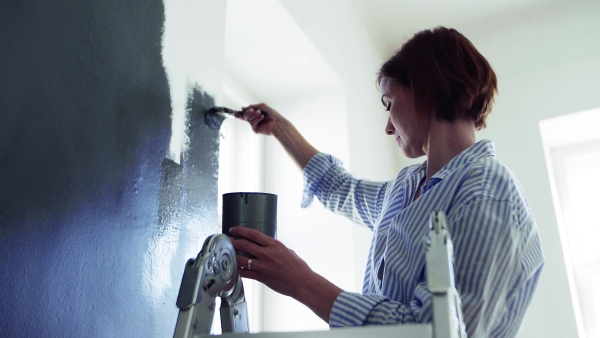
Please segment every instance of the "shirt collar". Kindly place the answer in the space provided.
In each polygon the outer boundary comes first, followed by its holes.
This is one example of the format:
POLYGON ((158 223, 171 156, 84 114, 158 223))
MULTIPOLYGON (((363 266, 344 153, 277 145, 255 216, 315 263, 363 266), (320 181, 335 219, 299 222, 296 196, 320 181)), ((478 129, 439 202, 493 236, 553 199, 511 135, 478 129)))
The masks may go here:
MULTIPOLYGON (((432 176, 430 180, 436 183, 443 179, 459 167, 485 157, 491 156, 495 157, 495 149, 493 141, 489 140, 482 140, 477 142, 473 145, 460 153, 447 163, 442 169, 432 176)), ((425 176, 427 165, 427 161, 425 161, 421 164, 416 166, 410 173, 411 175, 420 172, 425 176)))
POLYGON ((495 157, 495 152, 494 143, 489 140, 481 140, 457 155, 451 160, 437 173, 432 176, 442 179, 455 170, 460 167, 470 163, 476 161, 489 156, 495 157))

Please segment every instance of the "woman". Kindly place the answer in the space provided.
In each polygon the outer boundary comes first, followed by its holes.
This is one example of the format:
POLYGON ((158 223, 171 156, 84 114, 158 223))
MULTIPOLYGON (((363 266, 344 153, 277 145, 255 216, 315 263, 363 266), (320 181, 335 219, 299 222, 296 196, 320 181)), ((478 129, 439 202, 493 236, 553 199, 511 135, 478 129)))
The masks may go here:
POLYGON ((510 337, 516 335, 537 283, 544 261, 535 223, 518 181, 509 169, 495 158, 493 143, 487 140, 477 142, 475 132, 484 127, 496 93, 496 76, 487 61, 464 36, 455 30, 440 27, 420 32, 407 41, 396 54, 381 67, 377 83, 382 95, 382 105, 390 113, 385 132, 394 137, 405 155, 410 158, 426 156, 425 162, 402 169, 395 179, 385 182, 372 182, 354 178, 342 168, 340 160, 319 152, 302 137, 292 124, 271 107, 261 104, 246 107, 241 118, 249 122, 254 132, 274 136, 303 171, 306 185, 303 206, 308 206, 314 195, 329 209, 374 230, 362 295, 344 291, 310 269, 304 261, 280 242, 251 229, 237 227, 232 229, 234 248, 251 253, 256 258, 237 257, 241 275, 262 282, 274 290, 302 302, 333 327, 424 322, 432 321, 432 302, 425 275, 425 256, 422 239, 427 234, 429 213, 436 208, 445 212, 454 246, 456 284, 462 299, 463 313, 468 335, 474 337, 510 337))

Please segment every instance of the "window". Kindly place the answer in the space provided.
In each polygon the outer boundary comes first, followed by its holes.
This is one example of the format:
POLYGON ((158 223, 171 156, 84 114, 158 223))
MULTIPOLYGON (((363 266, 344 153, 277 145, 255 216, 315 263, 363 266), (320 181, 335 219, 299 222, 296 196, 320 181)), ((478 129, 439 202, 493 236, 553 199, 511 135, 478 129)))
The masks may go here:
POLYGON ((600 238, 600 218, 597 211, 600 207, 600 199, 597 195, 600 191, 600 135, 593 127, 600 125, 600 108, 590 111, 567 115, 544 121, 540 125, 552 187, 554 202, 566 264, 579 334, 583 337, 600 337, 600 246, 597 242, 600 238))

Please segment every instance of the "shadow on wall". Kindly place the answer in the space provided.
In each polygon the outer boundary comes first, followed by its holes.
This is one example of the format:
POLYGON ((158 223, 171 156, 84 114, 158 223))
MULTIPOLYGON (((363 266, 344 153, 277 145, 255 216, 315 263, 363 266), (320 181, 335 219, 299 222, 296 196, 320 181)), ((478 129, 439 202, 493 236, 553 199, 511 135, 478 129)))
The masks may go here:
MULTIPOLYGON (((0 269, 0 337, 51 336, 55 337, 96 336, 161 336, 172 334, 178 310, 175 302, 186 258, 181 252, 173 257, 173 272, 168 261, 163 272, 141 263, 153 248, 152 242, 170 227, 177 229, 186 223, 186 217, 204 217, 216 221, 218 152, 218 131, 210 131, 200 118, 190 118, 190 149, 181 166, 166 159, 171 131, 169 87, 161 59, 161 41, 164 17, 163 1, 153 0, 117 2, 94 1, 78 2, 62 0, 52 2, 8 0, 0 3, 0 269), (173 282, 160 298, 150 299, 146 287, 153 284, 153 273, 166 275, 173 282)), ((213 99, 197 91, 190 104, 213 106, 213 99)))

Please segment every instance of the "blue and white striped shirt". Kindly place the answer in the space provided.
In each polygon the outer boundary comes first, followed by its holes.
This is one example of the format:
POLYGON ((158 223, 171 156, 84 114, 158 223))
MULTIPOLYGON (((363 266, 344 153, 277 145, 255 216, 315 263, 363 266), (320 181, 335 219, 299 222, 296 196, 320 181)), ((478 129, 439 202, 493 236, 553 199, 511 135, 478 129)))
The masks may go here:
POLYGON ((305 186, 302 207, 309 207, 314 195, 329 209, 373 230, 374 235, 369 253, 362 294, 343 291, 335 301, 330 316, 330 327, 356 326, 375 324, 419 323, 432 321, 432 303, 425 276, 425 253, 423 239, 427 232, 430 210, 438 209, 445 212, 454 247, 455 273, 456 284, 461 296, 464 319, 469 337, 511 337, 517 334, 537 283, 544 260, 535 222, 516 177, 507 167, 496 159, 492 142, 485 140, 477 143, 454 158, 424 184, 419 198, 411 202, 419 184, 426 174, 426 162, 404 168, 395 179, 387 182, 373 182, 352 177, 342 166, 341 160, 320 152, 311 159, 304 171, 305 186))

